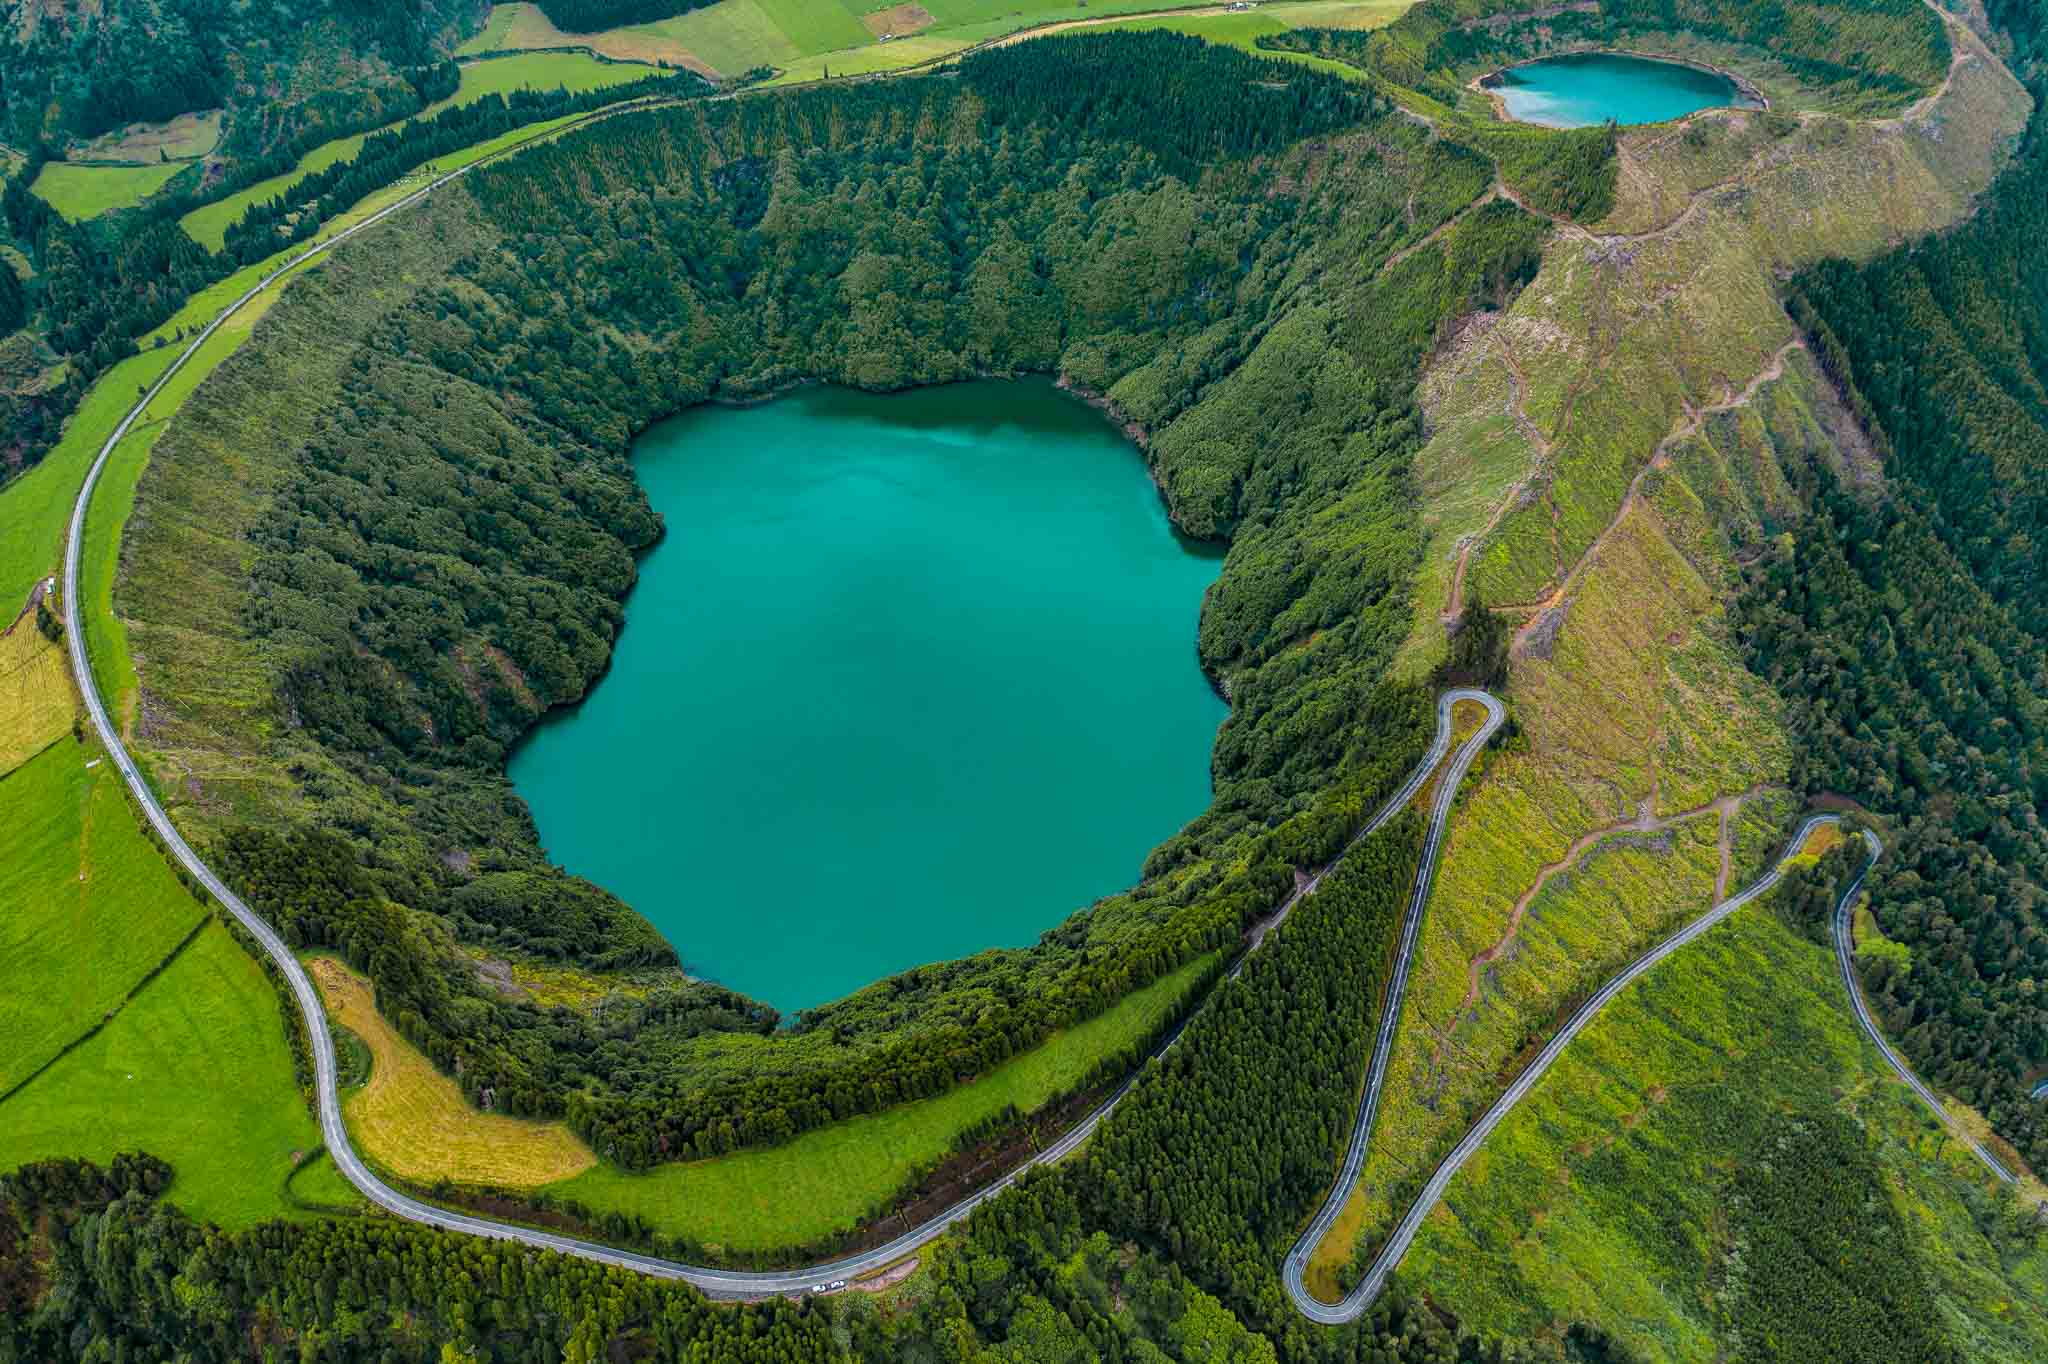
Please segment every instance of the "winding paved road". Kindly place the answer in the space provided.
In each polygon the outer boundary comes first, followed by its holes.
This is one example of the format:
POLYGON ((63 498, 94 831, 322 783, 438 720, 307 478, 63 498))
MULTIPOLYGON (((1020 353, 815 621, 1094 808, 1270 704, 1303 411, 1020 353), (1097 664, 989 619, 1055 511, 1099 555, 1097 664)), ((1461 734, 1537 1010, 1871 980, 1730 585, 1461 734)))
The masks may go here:
MULTIPOLYGON (((323 1005, 309 976, 275 930, 227 886, 186 842, 151 790, 111 721, 85 652, 80 583, 83 529, 96 485, 115 450, 160 392, 220 327, 285 272, 333 249, 494 158, 440 176, 342 232, 310 247, 272 271, 194 336, 105 441, 85 477, 72 512, 63 566, 63 604, 71 666, 94 727, 145 816, 180 864, 255 938, 285 978, 304 1019, 314 1061, 319 1123, 327 1149, 343 1175, 377 1208, 427 1226, 532 1245, 691 1284, 714 1298, 745 1299, 796 1293, 879 1270, 932 1241, 1030 1168, 1060 1160, 1082 1145, 1145 1071, 1145 1066, 1075 1127, 1021 1167, 881 1247, 791 1271, 749 1272, 693 1266, 430 1206, 387 1186, 356 1155, 341 1114, 332 1041, 323 1005)), ((1358 1180, 1369 1143, 1417 939, 1449 811, 1474 758, 1506 718, 1503 704, 1483 691, 1459 689, 1439 697, 1437 733, 1430 752, 1357 837, 1374 832, 1415 797, 1451 750, 1453 706, 1462 699, 1486 709, 1486 721, 1458 750, 1433 800, 1419 874, 1413 889, 1359 1112, 1337 1185, 1282 1268, 1289 1293, 1302 1312, 1318 1322, 1343 1323, 1360 1315, 1380 1289, 1451 1178, 1599 1009, 1649 968, 1770 888, 1780 878, 1777 869, 1641 957, 1584 1004, 1440 1166, 1358 1288, 1337 1305, 1318 1302, 1303 1287, 1302 1270, 1358 1180)), ((1936 1113, 1948 1116, 1882 1039, 1855 986, 1846 940, 1849 908, 1862 876, 1837 910, 1836 947, 1859 1021, 1898 1072, 1936 1113)), ((1251 940, 1252 952, 1300 899, 1319 887, 1327 868, 1308 881, 1251 940)), ((672 100, 658 98, 594 112, 564 128, 672 100)), ((1986 1166, 2009 1183, 2013 1172, 1964 1134, 1986 1166)), ((1833 816, 1817 816, 1801 828, 1798 839, 1833 816)), ((1179 1028, 1161 1047, 1162 1053, 1179 1039, 1179 1028)), ((1869 834, 1873 863, 1881 847, 1869 834)))
MULTIPOLYGON (((1453 1179, 1510 1111, 1532 1091, 1569 1044, 1606 1005, 1653 967, 1770 890, 1782 879, 1784 864, 1820 826, 1841 823, 1839 815, 1815 815, 1800 825, 1779 863, 1744 890, 1716 906, 1637 958, 1582 1004, 1437 1167, 1354 1290, 1336 1303, 1325 1303, 1309 1293, 1302 1278, 1310 1258, 1351 1195, 1362 1168, 1379 1089, 1384 1080, 1382 1056, 1377 1053, 1347 1157, 1335 1187, 1286 1260, 1282 1276, 1296 1308, 1315 1321, 1334 1325, 1356 1320, 1374 1301, 1453 1179)), ((1851 914, 1867 874, 1883 853, 1882 842, 1867 829, 1862 834, 1871 855, 1838 902, 1832 923, 1836 960, 1858 1022, 1892 1069, 1937 1118, 1949 1127, 1996 1177, 2008 1184, 2016 1182, 2013 1171, 1962 1128, 1884 1039, 1862 996, 1852 965, 1851 914)), ((1405 968, 1398 976, 1381 1024, 1383 1040, 1398 1016, 1405 968)), ((1427 865, 1416 895, 1426 894, 1427 865)), ((1403 952, 1407 951, 1413 933, 1404 933, 1403 952)))

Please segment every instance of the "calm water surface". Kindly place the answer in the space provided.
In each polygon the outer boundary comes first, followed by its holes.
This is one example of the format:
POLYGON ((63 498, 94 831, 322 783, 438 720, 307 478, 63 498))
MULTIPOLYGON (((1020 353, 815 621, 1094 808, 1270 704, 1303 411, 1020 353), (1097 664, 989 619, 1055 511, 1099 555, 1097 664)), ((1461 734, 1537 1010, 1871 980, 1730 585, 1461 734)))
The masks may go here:
POLYGON ((635 450, 637 472, 667 523, 667 537, 645 560, 611 670, 581 706, 542 725, 510 765, 553 860, 623 896, 668 936, 692 970, 789 1010, 832 1000, 889 972, 994 946, 1025 945, 1080 906, 1134 882, 1144 855, 1207 805, 1209 748, 1226 710, 1197 668, 1195 640, 1200 599, 1222 562, 1176 540, 1138 455, 1098 414, 1043 382, 982 382, 880 397, 821 388, 751 409, 700 408, 650 430, 635 450))
POLYGON ((1679 118, 1701 109, 1722 106, 1755 107, 1730 80, 1718 74, 1675 63, 1614 54, 1590 53, 1540 59, 1501 71, 1494 92, 1501 96, 1512 119, 1553 127, 1574 127, 1600 124, 1612 119, 1623 125, 1659 122, 1679 118))

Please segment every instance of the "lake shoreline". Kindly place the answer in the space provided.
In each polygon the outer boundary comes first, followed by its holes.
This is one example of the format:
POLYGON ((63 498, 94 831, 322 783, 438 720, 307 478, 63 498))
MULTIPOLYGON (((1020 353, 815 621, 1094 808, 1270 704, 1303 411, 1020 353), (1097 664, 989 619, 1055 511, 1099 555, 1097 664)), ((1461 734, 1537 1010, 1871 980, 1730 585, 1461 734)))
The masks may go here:
POLYGON ((1559 57, 1590 56, 1614 56, 1681 66, 1713 75, 1730 82, 1740 103, 1711 105, 1668 122, 1681 122, 1700 113, 1728 109, 1746 112, 1767 112, 1771 107, 1770 100, 1754 82, 1737 72, 1696 59, 1615 46, 1585 45, 1565 47, 1485 72, 1468 82, 1467 88, 1487 96, 1498 121, 1536 127, 1551 126, 1514 118, 1498 88, 1506 73, 1516 68, 1559 57))

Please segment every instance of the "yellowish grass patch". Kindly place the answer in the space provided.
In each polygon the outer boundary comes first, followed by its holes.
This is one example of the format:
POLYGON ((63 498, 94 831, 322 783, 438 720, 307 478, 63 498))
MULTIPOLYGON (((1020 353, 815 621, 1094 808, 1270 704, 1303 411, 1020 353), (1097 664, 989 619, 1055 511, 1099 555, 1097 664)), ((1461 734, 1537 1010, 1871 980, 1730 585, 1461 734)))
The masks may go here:
POLYGON ((44 638, 31 615, 0 640, 0 774, 8 773, 67 732, 76 714, 77 699, 65 666, 63 649, 44 638))
POLYGON ((322 957, 307 964, 334 1019, 361 1037, 373 1053, 370 1081, 343 1105, 351 1132, 366 1154, 402 1177, 423 1183, 446 1179, 524 1189, 571 1177, 596 1164, 595 1155, 562 1123, 542 1123, 478 1111, 468 1104, 454 1083, 394 1031, 375 1008, 371 984, 337 959, 322 957))

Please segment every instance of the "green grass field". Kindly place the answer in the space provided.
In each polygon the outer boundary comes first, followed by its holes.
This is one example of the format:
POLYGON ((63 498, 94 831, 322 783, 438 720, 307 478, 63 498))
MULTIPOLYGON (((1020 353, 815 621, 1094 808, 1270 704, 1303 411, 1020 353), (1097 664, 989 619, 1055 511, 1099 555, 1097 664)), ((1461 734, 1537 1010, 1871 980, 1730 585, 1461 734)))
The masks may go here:
MULTIPOLYGON (((461 83, 455 95, 427 107, 418 117, 430 117, 444 108, 469 103, 492 93, 507 94, 517 89, 586 91, 634 81, 660 73, 657 67, 627 63, 605 62, 580 53, 532 53, 465 64, 462 68, 461 83)), ((310 150, 292 171, 266 180, 184 215, 179 222, 193 239, 213 252, 221 249, 227 229, 252 206, 284 193, 307 176, 355 157, 372 132, 336 139, 310 150)), ((435 162, 445 169, 457 163, 444 158, 435 162)))
POLYGON ((1132 1046, 1154 1031, 1214 958, 1202 958, 1136 993, 1103 1015, 1057 1035, 1036 1049, 1009 1061, 984 1078, 945 1094, 809 1132, 782 1146, 705 1161, 660 1166, 648 1174, 631 1174, 603 1165, 547 1189, 599 1211, 619 1210, 640 1214, 661 1231, 734 1251, 762 1250, 801 1245, 850 1230, 898 1191, 912 1171, 929 1168, 946 1154, 959 1134, 1013 1106, 1027 1114, 1049 1101, 1100 1058, 1132 1046))
POLYGON ((235 1229, 280 1216, 303 1216, 285 1198, 285 1182, 298 1155, 318 1144, 317 1130, 297 1091, 279 998, 262 971, 218 923, 212 923, 101 1032, 0 1105, 0 1170, 52 1156, 86 1157, 104 1162, 119 1151, 147 1150, 171 1162, 178 1172, 169 1196, 194 1217, 235 1229))
POLYGON ((140 204, 185 167, 179 163, 132 166, 90 166, 53 162, 46 164, 30 188, 67 219, 80 222, 106 212, 140 204))
POLYGON ((111 764, 85 767, 101 753, 65 737, 0 781, 0 829, 5 829, 7 853, 0 866, 0 1019, 0 1093, 13 1087, 118 1004, 141 977, 161 962, 206 915, 154 847, 142 837, 111 764))

